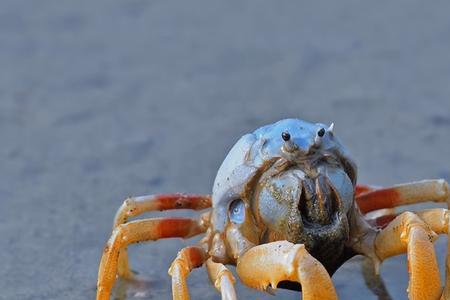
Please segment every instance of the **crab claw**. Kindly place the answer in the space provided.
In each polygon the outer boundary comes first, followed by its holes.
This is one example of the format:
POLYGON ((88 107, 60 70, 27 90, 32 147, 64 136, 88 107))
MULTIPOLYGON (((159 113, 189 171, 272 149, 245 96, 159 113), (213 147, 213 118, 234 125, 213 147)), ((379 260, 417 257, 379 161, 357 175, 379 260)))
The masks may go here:
POLYGON ((270 289, 276 289, 279 282, 284 281, 291 281, 300 283, 302 286, 302 295, 304 300, 322 299, 327 300, 337 300, 337 294, 328 273, 321 263, 311 256, 307 251, 304 245, 291 243, 286 241, 279 241, 257 246, 249 250, 238 260, 237 267, 237 272, 241 281, 249 287, 261 290, 267 290, 270 285, 270 289))

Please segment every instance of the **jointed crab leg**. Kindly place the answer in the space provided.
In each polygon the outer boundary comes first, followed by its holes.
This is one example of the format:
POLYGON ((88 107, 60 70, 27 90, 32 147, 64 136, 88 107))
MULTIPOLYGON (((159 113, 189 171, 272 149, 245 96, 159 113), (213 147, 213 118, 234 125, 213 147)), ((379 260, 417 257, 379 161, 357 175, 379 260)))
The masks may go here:
POLYGON ((302 244, 296 245, 286 241, 279 241, 253 247, 249 250, 238 260, 237 267, 237 272, 239 277, 243 283, 250 287, 262 290, 266 289, 269 284, 275 289, 280 281, 286 280, 298 282, 302 285, 303 300, 330 299, 337 299, 337 295, 329 275, 321 263, 311 256, 302 244))
POLYGON ((429 299, 438 299, 441 295, 441 283, 439 271, 434 249, 433 242, 437 236, 422 219, 413 213, 405 212, 400 215, 391 222, 386 228, 379 232, 375 240, 375 250, 376 254, 380 260, 402 253, 407 252, 408 256, 408 269, 410 274, 410 278, 408 290, 410 300, 429 299))
POLYGON ((207 257, 206 253, 201 247, 193 246, 184 248, 178 253, 170 268, 168 272, 172 277, 172 291, 174 300, 188 300, 190 299, 187 285, 186 281, 187 277, 194 267, 195 268, 200 267, 204 262, 207 257))
POLYGON ((221 293, 222 300, 237 300, 236 293, 234 287, 235 280, 231 272, 224 265, 220 263, 216 263, 212 261, 212 258, 209 258, 206 262, 206 266, 210 280, 214 285, 217 290, 221 293))
MULTIPOLYGON (((448 234, 450 231, 450 227, 449 221, 450 215, 450 211, 446 209, 429 209, 418 212, 417 211, 417 215, 429 225, 432 230, 438 234, 448 234)), ((448 238, 447 250, 446 267, 445 283, 444 288, 441 299, 445 300, 450 299, 450 238, 448 238)))
MULTIPOLYGON (((416 212, 415 213, 422 220, 437 234, 449 234, 449 225, 450 211, 446 209, 436 208, 434 209, 428 209, 416 212)), ((450 299, 450 238, 447 247, 446 272, 446 280, 442 297, 441 299, 450 299)), ((397 216, 386 216, 386 218, 389 217, 393 219, 397 216)), ((375 221, 379 221, 378 219, 375 221)))
POLYGON ((121 224, 126 223, 129 218, 134 217, 146 212, 157 211, 162 211, 174 209, 183 209, 202 210, 211 207, 211 197, 208 195, 197 195, 174 193, 176 194, 164 194, 135 197, 130 197, 125 200, 117 212, 114 221, 114 228, 121 224))
MULTIPOLYGON (((211 206, 211 197, 208 195, 197 195, 174 193, 176 194, 164 194, 135 197, 130 197, 126 199, 118 210, 115 217, 113 230, 118 226, 127 222, 129 218, 134 217, 147 212, 156 211, 161 211, 175 209, 185 209, 200 210, 212 207, 211 206)), ((128 278, 132 277, 128 263, 126 248, 125 248, 120 251, 118 262, 118 274, 123 277, 128 278)))
POLYGON ((163 238, 179 237, 186 238, 197 235, 206 231, 206 227, 203 221, 187 218, 157 218, 151 219, 138 220, 119 225, 113 232, 104 249, 103 255, 100 263, 98 275, 97 290, 97 300, 108 300, 117 274, 118 259, 120 251, 130 244, 144 241, 155 240, 163 238))
POLYGON ((445 180, 439 179, 441 180, 427 180, 404 184, 394 186, 387 188, 378 189, 356 196, 356 201, 362 213, 365 213, 379 209, 392 208, 398 206, 411 204, 428 201, 441 202, 448 201, 450 196, 448 184, 445 180))

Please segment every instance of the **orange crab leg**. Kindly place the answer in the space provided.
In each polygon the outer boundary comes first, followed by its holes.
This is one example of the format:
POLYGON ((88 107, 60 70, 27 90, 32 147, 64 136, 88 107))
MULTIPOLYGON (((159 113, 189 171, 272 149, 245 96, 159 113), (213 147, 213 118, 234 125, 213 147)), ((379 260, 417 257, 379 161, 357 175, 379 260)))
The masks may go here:
POLYGON ((408 290, 410 300, 429 299, 438 299, 441 295, 441 283, 439 271, 434 249, 433 242, 437 236, 422 219, 413 213, 409 212, 405 212, 400 215, 391 222, 386 228, 379 232, 375 240, 375 251, 380 261, 392 256, 407 252, 408 256, 408 269, 410 274, 410 278, 408 290))
POLYGON ((176 209, 181 209, 202 210, 211 207, 211 197, 208 195, 195 195, 176 193, 174 194, 164 194, 135 197, 131 197, 126 199, 118 210, 114 220, 114 227, 127 222, 128 218, 134 217, 146 212, 157 211, 162 211, 176 209))
POLYGON ((376 210, 411 204, 428 201, 441 202, 449 201, 449 191, 448 184, 445 180, 439 179, 441 180, 427 180, 416 182, 398 185, 392 187, 379 189, 369 192, 361 194, 355 198, 361 212, 365 213, 376 210))
MULTIPOLYGON (((429 209, 417 212, 417 215, 430 226, 431 229, 438 234, 448 234, 450 231, 450 223, 449 225, 450 217, 450 211, 446 209, 438 209, 429 209)), ((446 264, 446 268, 445 283, 441 299, 444 300, 450 299, 450 240, 448 237, 447 251, 446 264)))
POLYGON ((370 192, 380 188, 375 187, 370 185, 358 184, 355 188, 355 196, 358 196, 364 193, 370 192))
POLYGON ((378 228, 384 228, 399 215, 397 214, 390 214, 386 215, 382 215, 378 217, 371 219, 367 219, 366 221, 372 226, 378 228))
MULTIPOLYGON (((200 210, 212 207, 211 206, 211 197, 208 195, 200 195, 175 193, 176 194, 164 194, 135 197, 130 197, 126 199, 118 210, 115 217, 113 230, 118 226, 127 222, 129 218, 134 217, 147 212, 156 211, 161 211, 175 209, 185 209, 200 210)), ((126 249, 122 249, 119 255, 118 266, 118 274, 122 277, 127 278, 131 278, 132 274, 129 267, 127 253, 126 249)))
MULTIPOLYGON (((422 220, 437 234, 447 234, 450 232, 449 229, 450 211, 446 209, 437 208, 433 209, 429 209, 413 212, 422 220)), ((450 239, 449 239, 447 248, 446 271, 446 280, 443 293, 441 299, 450 299, 450 239)), ((376 225, 381 226, 385 226, 398 216, 396 215, 386 215, 369 221, 373 222, 372 223, 376 222, 376 225)))
MULTIPOLYGON (((422 220, 426 222, 435 233, 440 234, 447 234, 448 232, 447 224, 450 217, 448 209, 434 208, 436 209, 428 209, 412 212, 419 216, 422 220)), ((381 216, 375 219, 371 219, 367 220, 370 224, 374 226, 379 228, 383 228, 387 226, 390 222, 396 218, 400 214, 394 214, 388 215, 381 216)))
POLYGON ((324 300, 337 299, 337 294, 328 273, 321 263, 311 256, 302 244, 295 244, 285 241, 279 241, 256 246, 247 251, 237 262, 237 272, 239 277, 243 283, 250 287, 261 290, 265 290, 270 285, 274 290, 280 281, 287 280, 300 283, 302 287, 303 300, 315 300, 320 299, 324 300))
POLYGON ((200 267, 203 264, 207 257, 205 250, 200 247, 193 246, 191 247, 187 247, 178 252, 177 257, 176 257, 168 271, 169 274, 172 278, 172 291, 174 300, 190 300, 189 293, 186 281, 187 277, 192 270, 192 269, 200 267))
POLYGON ((116 278, 117 272, 119 253, 127 246, 133 243, 155 240, 165 238, 171 238, 175 237, 188 238, 207 231, 203 221, 186 218, 156 218, 154 219, 137 220, 128 223, 119 225, 113 232, 104 249, 99 268, 97 287, 97 300, 105 300, 109 299, 110 293, 116 278))
POLYGON ((210 257, 206 262, 206 266, 210 280, 214 285, 217 291, 221 292, 221 300, 236 300, 237 298, 234 286, 235 281, 234 277, 230 271, 221 263, 214 263, 210 257))

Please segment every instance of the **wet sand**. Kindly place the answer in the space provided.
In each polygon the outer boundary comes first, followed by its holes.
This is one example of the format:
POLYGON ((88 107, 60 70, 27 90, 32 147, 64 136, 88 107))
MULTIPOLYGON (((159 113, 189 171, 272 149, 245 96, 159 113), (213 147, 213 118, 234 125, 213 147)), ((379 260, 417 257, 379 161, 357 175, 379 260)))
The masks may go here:
MULTIPOLYGON (((450 178, 450 23, 448 2, 438 1, 429 6, 419 1, 379 2, 364 6, 355 1, 323 4, 300 3, 189 1, 27 1, 6 0, 0 4, 0 173, 0 299, 94 299, 98 264, 103 246, 109 236, 115 211, 126 196, 168 192, 210 193, 215 173, 230 147, 241 135, 265 124, 287 117, 297 117, 312 121, 336 124, 336 131, 359 165, 359 182, 386 185, 428 178, 450 178)), ((171 240, 130 247, 131 265, 148 280, 130 284, 118 283, 117 299, 170 299, 170 283, 167 268, 179 249, 196 241, 171 240)), ((390 299, 374 295, 364 284, 361 258, 355 258, 342 267, 332 278, 342 299, 390 299)), ((407 273, 405 255, 385 261, 380 272, 392 299, 406 299, 407 273)), ((194 270, 189 280, 193 299, 220 299, 209 282, 204 269, 194 270)), ((237 285, 241 299, 276 299, 271 296, 237 285)), ((446 239, 442 237, 437 243, 440 265, 444 265, 446 239)), ((299 293, 279 290, 278 299, 299 299, 299 293)))

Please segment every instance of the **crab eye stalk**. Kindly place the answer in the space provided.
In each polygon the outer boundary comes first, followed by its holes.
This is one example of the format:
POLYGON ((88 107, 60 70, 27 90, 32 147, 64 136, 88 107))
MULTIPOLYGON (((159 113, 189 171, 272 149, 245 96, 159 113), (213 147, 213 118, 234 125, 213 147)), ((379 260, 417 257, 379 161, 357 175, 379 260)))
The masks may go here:
POLYGON ((322 141, 322 139, 325 134, 325 130, 324 128, 320 128, 317 132, 317 133, 314 139, 314 143, 316 146, 320 146, 320 145, 322 141))
POLYGON ((240 224, 244 222, 245 218, 245 206, 244 202, 240 199, 235 199, 237 200, 232 201, 229 207, 229 217, 232 222, 236 224, 240 224))
POLYGON ((282 132, 281 136, 285 143, 284 143, 282 147, 283 151, 289 152, 293 152, 298 149, 298 146, 291 140, 291 136, 289 132, 287 131, 283 131, 285 132, 282 132))

